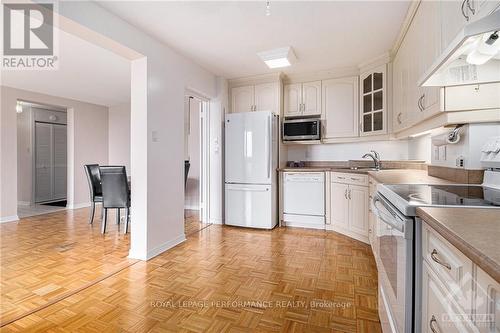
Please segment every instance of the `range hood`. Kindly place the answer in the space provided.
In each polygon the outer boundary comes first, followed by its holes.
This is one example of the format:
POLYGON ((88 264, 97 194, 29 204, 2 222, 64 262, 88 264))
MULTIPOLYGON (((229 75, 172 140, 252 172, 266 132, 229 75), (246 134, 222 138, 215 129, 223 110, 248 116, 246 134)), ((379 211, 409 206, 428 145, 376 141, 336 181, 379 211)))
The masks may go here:
POLYGON ((500 82, 500 10, 497 11, 477 21, 467 24, 441 55, 425 73, 419 82, 419 86, 438 86, 442 87, 458 85, 500 82))

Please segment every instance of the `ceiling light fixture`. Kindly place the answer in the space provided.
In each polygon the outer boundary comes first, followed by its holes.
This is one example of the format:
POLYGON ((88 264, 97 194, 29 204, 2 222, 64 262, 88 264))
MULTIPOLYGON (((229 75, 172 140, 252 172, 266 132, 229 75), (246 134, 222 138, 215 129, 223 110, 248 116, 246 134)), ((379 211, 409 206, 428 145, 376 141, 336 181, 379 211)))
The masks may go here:
POLYGON ((272 69, 277 68, 288 67, 297 60, 292 48, 288 46, 288 47, 279 48, 267 51, 260 52, 256 54, 264 61, 264 62, 268 67, 272 69))
POLYGON ((267 1, 266 4, 266 16, 270 16, 271 15, 270 8, 270 1, 267 1))
POLYGON ((23 112, 23 108, 22 103, 23 102, 17 101, 16 106, 16 111, 17 113, 21 113, 23 112))

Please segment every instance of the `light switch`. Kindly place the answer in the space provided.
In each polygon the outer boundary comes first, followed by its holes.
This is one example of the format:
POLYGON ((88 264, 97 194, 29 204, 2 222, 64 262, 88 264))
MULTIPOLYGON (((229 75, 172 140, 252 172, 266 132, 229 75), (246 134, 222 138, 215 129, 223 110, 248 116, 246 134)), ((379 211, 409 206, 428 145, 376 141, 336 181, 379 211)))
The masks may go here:
POLYGON ((157 131, 152 131, 151 135, 152 139, 152 142, 159 142, 158 133, 157 131))
POLYGON ((446 161, 447 157, 446 158, 447 154, 446 150, 447 146, 444 145, 439 147, 439 160, 444 161, 446 161))
POLYGON ((433 146, 433 156, 434 160, 438 161, 439 159, 439 147, 437 146, 433 146))

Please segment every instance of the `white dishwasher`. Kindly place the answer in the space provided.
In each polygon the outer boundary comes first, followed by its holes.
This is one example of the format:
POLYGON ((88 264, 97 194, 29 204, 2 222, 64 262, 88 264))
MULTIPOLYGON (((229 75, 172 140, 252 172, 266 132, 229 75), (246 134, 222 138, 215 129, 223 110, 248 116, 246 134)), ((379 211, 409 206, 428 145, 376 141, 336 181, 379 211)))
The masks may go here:
POLYGON ((321 229, 325 229, 325 176, 324 172, 285 172, 283 176, 283 220, 286 226, 312 228, 321 229))

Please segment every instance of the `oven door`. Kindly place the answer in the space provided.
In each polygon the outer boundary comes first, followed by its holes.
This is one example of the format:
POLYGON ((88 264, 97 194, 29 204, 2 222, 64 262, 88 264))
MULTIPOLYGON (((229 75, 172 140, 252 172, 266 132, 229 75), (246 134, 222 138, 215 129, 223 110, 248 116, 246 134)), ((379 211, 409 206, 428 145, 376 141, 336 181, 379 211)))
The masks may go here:
POLYGON ((390 331, 400 333, 411 332, 412 328, 413 304, 413 298, 412 294, 413 284, 413 219, 403 215, 389 202, 383 197, 378 194, 373 199, 372 210, 376 216, 376 247, 375 252, 378 269, 379 287, 381 290, 379 297, 382 301, 386 312, 388 324, 390 331))
POLYGON ((294 119, 292 120, 285 120, 283 123, 283 141, 306 140, 320 140, 320 119, 294 119))

